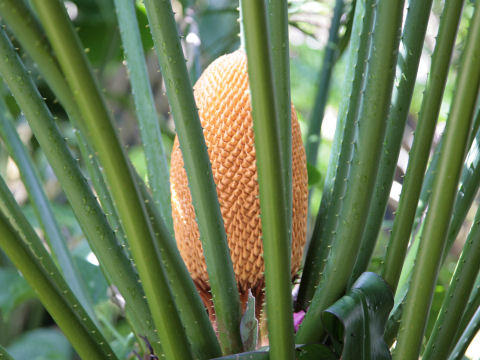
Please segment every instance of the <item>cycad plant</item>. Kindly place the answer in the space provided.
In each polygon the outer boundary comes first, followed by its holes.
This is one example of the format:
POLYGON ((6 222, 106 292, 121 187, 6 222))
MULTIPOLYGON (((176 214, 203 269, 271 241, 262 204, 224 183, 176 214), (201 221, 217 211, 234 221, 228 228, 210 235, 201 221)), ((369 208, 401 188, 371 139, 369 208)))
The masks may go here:
MULTIPOLYGON (((245 0, 221 11, 240 13, 241 56, 248 66, 248 86, 239 92, 238 69, 223 68, 224 74, 209 76, 195 100, 192 83, 200 74, 198 53, 185 46, 184 31, 196 36, 195 4, 187 1, 172 4, 191 21, 179 28, 170 1, 114 0, 115 10, 148 172, 146 182, 132 165, 93 69, 62 0, 0 0, 0 74, 3 81, 0 102, 0 132, 3 146, 18 167, 42 233, 38 233, 13 196, 4 177, 0 182, 0 247, 9 260, 1 260, 17 268, 82 359, 158 358, 175 359, 418 359, 461 359, 480 326, 480 297, 478 277, 480 262, 480 215, 476 215, 439 310, 431 311, 438 275, 474 201, 480 183, 479 168, 480 1, 447 0, 439 5, 442 13, 402 189, 386 251, 379 266, 372 265, 372 258, 381 230, 416 81, 432 1, 336 0, 317 93, 305 137, 306 161, 295 137, 299 128, 290 98, 288 16, 298 2, 245 0), (16 118, 25 118, 61 187, 84 237, 99 264, 111 296, 126 319, 121 330, 100 311, 58 225, 59 219, 43 190, 42 180, 15 128, 16 118), (305 236, 306 212, 297 207, 297 193, 307 201, 308 193, 297 190, 307 179, 299 174, 308 167, 314 175, 332 70, 341 55, 345 60, 341 103, 318 211, 312 206, 311 235, 305 236), (146 14, 177 135, 189 191, 170 191, 168 155, 161 140, 166 130, 161 128, 147 72, 138 15, 146 14), (244 154, 237 145, 252 125, 231 127, 229 121, 253 117, 253 169, 244 181, 236 181, 228 162, 216 163, 215 141, 226 141, 222 149, 242 163, 244 154), (461 18, 469 23, 461 39, 455 89, 443 135, 432 156, 430 151, 461 18), (240 213, 237 207, 226 208, 239 185, 258 190, 241 214, 244 226, 261 223, 250 247, 243 248, 244 230, 223 227, 240 213), (69 139, 36 87, 43 81, 66 113, 74 139, 69 139), (171 220, 187 195, 195 212, 171 220), (189 234, 180 247, 179 229, 195 221, 195 236, 189 234), (293 292, 292 276, 305 242, 304 261, 293 292), (214 116, 217 135, 209 139, 206 118, 214 116), (190 257, 188 247, 202 249, 205 260, 190 257), (237 250, 257 265, 243 264, 237 250), (198 96, 212 98, 219 111, 198 96), (71 154, 75 148, 81 163, 71 154)), ((12 358, 0 345, 0 358, 12 358)))

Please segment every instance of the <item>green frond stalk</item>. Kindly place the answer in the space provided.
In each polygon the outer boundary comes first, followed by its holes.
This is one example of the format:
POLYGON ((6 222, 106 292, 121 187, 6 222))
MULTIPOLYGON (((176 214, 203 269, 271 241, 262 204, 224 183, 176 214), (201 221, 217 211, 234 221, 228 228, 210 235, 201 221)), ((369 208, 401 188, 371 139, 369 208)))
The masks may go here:
POLYGON ((157 352, 161 353, 161 349, 157 344, 157 335, 150 320, 151 316, 144 298, 142 288, 131 264, 118 244, 105 216, 82 174, 75 159, 70 154, 65 142, 33 82, 23 67, 16 53, 2 30, 0 38, 0 72, 9 88, 26 117, 34 134, 61 184, 83 231, 92 249, 98 258, 108 280, 116 285, 126 301, 126 313, 137 331, 149 338, 157 352))
POLYGON ((271 61, 273 78, 273 82, 275 97, 276 111, 279 121, 278 126, 280 146, 281 167, 283 176, 283 196, 285 197, 287 234, 289 238, 289 249, 291 249, 292 233, 292 154, 291 107, 290 84, 289 38, 288 33, 288 5, 286 0, 268 0, 268 21, 270 38, 271 54, 271 61))
MULTIPOLYGON (((396 348, 394 355, 394 359, 413 359, 418 357, 439 268, 445 248, 447 232, 462 166, 469 138, 476 98, 480 83, 480 69, 478 65, 480 58, 480 50, 477 45, 480 40, 480 13, 478 5, 470 25, 470 29, 463 54, 458 76, 456 89, 447 123, 438 166, 438 172, 434 182, 429 209, 425 221, 425 228, 414 267, 410 289, 407 298, 396 348)), ((448 0, 444 8, 454 11, 455 6, 463 6, 456 0, 453 10, 448 0)))
MULTIPOLYGON (((154 323, 165 356, 177 359, 188 359, 192 357, 191 348, 189 344, 171 293, 165 271, 154 243, 154 235, 143 200, 134 180, 133 171, 118 137, 114 125, 80 44, 78 37, 69 19, 62 2, 58 0, 36 1, 33 4, 50 41, 69 85, 73 92, 84 120, 88 136, 104 170, 105 176, 129 243, 134 261, 145 292, 154 323)), ((158 348, 159 343, 155 343, 158 348)))
POLYGON ((433 55, 430 76, 426 86, 418 123, 412 148, 410 152, 409 161, 398 208, 393 226, 392 233, 388 246, 383 271, 383 277, 395 291, 401 273, 413 223, 417 204, 419 197, 431 146, 445 86, 460 16, 461 5, 453 9, 445 8, 439 30, 435 49, 433 55))
POLYGON ((345 180, 347 190, 340 210, 330 253, 321 279, 309 309, 297 334, 297 343, 307 343, 318 341, 322 335, 320 321, 321 313, 344 292, 354 265, 367 218, 372 193, 375 182, 389 107, 393 85, 400 31, 402 21, 403 1, 394 1, 374 3, 377 8, 372 40, 372 49, 369 57, 363 97, 357 118, 354 124, 356 132, 353 145, 354 149, 348 176, 345 180))
MULTIPOLYGON (((428 204, 429 199, 438 161, 443 135, 436 147, 426 173, 424 182, 423 183, 419 201, 415 215, 415 219, 413 229, 416 229, 423 215, 428 204)), ((480 125, 480 106, 478 106, 476 115, 472 126, 472 130, 469 137, 468 148, 472 146, 480 125)), ((463 218, 460 217, 456 219, 455 215, 452 221, 452 224, 449 229, 449 233, 455 233, 454 238, 456 238, 456 233, 463 222, 463 218)), ((455 205, 456 209, 460 200, 457 200, 455 205)), ((462 180, 466 171, 465 172, 465 168, 462 174, 462 180)), ((454 209, 454 215, 457 212, 454 209)))
POLYGON ((475 336, 477 335, 480 328, 480 307, 477 307, 476 311, 474 315, 465 330, 461 335, 457 342, 448 359, 449 360, 459 360, 464 358, 464 354, 475 336))
POLYGON ((65 281, 42 242, 24 216, 4 181, 0 178, 0 234, 0 247, 35 291, 42 303, 82 358, 91 359, 116 359, 108 343, 65 281))
MULTIPOLYGON (((96 192, 101 205, 101 207, 115 235, 116 241, 123 246, 128 257, 131 256, 126 248, 126 243, 127 239, 118 217, 117 210, 114 205, 107 187, 96 156, 91 151, 80 131, 75 130, 75 134, 79 151, 82 159, 84 159, 86 169, 89 175, 89 179, 96 192)), ((122 293, 121 288, 120 291, 122 293)))
MULTIPOLYGON (((472 134, 472 139, 476 139, 471 144, 470 150, 466 158, 462 171, 459 191, 456 199, 452 217, 448 231, 447 240, 446 251, 443 256, 444 261, 464 222, 468 212, 474 200, 480 185, 480 133, 477 128, 477 133, 472 134)), ((480 118, 480 111, 477 112, 474 122, 477 122, 480 118)))
MULTIPOLYGON (((35 16, 23 0, 0 0, 0 14, 24 50, 34 61, 38 70, 52 90, 67 113, 74 127, 82 129, 83 133, 75 130, 75 135, 82 157, 86 163, 87 171, 92 181, 93 186, 98 195, 108 219, 115 231, 119 228, 119 220, 108 190, 105 185, 96 157, 84 136, 85 130, 83 120, 73 95, 60 69, 42 28, 35 16)), ((120 239, 124 238, 121 228, 118 234, 120 239)))
POLYGON ((37 172, 27 151, 15 129, 13 122, 14 121, 2 97, 0 97, 0 134, 7 148, 9 153, 15 161, 20 171, 21 177, 29 195, 29 199, 33 206, 37 217, 42 227, 53 258, 74 293, 91 318, 96 322, 96 318, 91 300, 88 295, 87 288, 69 252, 66 241, 61 232, 58 224, 54 216, 49 202, 45 194, 37 172))
POLYGON ((193 353, 200 359, 205 359, 220 356, 221 350, 203 303, 176 246, 175 240, 170 233, 165 222, 154 203, 152 198, 142 180, 138 179, 139 184, 151 221, 156 238, 156 243, 161 255, 170 284, 171 291, 174 296, 183 324, 185 324, 187 335, 191 343, 193 353))
MULTIPOLYGON (((470 208, 475 198, 477 191, 480 186, 480 133, 477 126, 473 126, 472 131, 477 130, 476 134, 470 134, 469 144, 470 150, 463 166, 459 189, 457 194, 448 232, 447 237, 447 242, 443 257, 442 263, 444 262, 458 234, 470 208)), ((417 226, 420 219, 417 220, 419 209, 423 209, 427 202, 430 194, 434 176, 436 174, 442 140, 440 141, 435 151, 426 173, 424 182, 420 196, 420 201, 415 218, 414 229, 417 226), (426 191, 429 186, 430 190, 426 191)), ((406 286, 406 281, 411 275, 418 249, 419 243, 423 230, 423 225, 416 233, 413 243, 408 252, 403 264, 402 271, 398 283, 398 288, 402 288, 406 286)), ((480 119, 480 112, 478 109, 473 123, 478 123, 480 119)))
POLYGON ((386 133, 371 205, 368 214, 368 218, 356 263, 349 282, 351 285, 359 275, 366 270, 375 246, 385 213, 393 181, 402 141, 402 136, 398 136, 404 132, 415 84, 417 72, 432 4, 432 0, 412 1, 409 5, 400 45, 400 51, 398 57, 397 66, 401 71, 397 78, 398 84, 393 88, 392 104, 387 121, 386 133))
POLYGON ((51 48, 45 36, 40 24, 24 0, 0 0, 0 15, 28 55, 32 58, 41 74, 52 89, 59 101, 64 107, 74 125, 82 127, 82 117, 71 91, 63 75, 59 69, 57 61, 51 54, 51 48))
POLYGON ((480 277, 477 277, 477 279, 470 297, 463 314, 461 320, 457 326, 457 328, 454 341, 453 342, 454 344, 458 343, 459 339, 475 315, 476 311, 480 306, 480 277))
POLYGON ((115 5, 122 42, 128 71, 132 87, 132 91, 147 165, 149 185, 152 190, 154 200, 171 233, 173 234, 173 222, 171 214, 169 171, 160 129, 159 121, 149 81, 138 23, 135 12, 134 2, 127 0, 115 0, 115 5))
POLYGON ((267 21, 267 11, 264 2, 255 0, 241 0, 245 37, 254 130, 258 175, 264 256, 268 329, 269 333, 270 355, 271 359, 294 359, 293 322, 290 274, 290 255, 289 236, 286 219, 286 198, 282 196, 284 188, 283 182, 285 178, 282 173, 282 159, 280 155, 282 148, 282 127, 286 123, 279 117, 274 84, 267 21))
POLYGON ((337 215, 341 208, 346 188, 346 179, 350 166, 350 162, 353 150, 353 143, 355 124, 363 94, 364 79, 371 42, 374 13, 374 9, 369 1, 358 1, 356 5, 345 80, 343 101, 340 106, 335 135, 331 152, 319 211, 316 218, 313 233, 307 250, 303 272, 296 304, 296 310, 307 309, 322 275, 323 270, 330 252, 332 240, 335 234, 335 229, 337 225, 337 215))
POLYGON ((210 163, 196 106, 172 9, 169 1, 144 0, 149 21, 149 25, 154 41, 155 47, 159 60, 162 74, 164 78, 171 111, 174 119, 196 216, 201 240, 203 247, 215 311, 220 343, 224 355, 242 351, 242 345, 239 326, 241 318, 240 302, 231 259, 213 177, 210 163))
MULTIPOLYGON (((83 120, 72 92, 59 68, 58 63, 52 54, 52 50, 47 40, 43 30, 37 19, 29 7, 25 4, 24 0, 0 0, 0 14, 5 22, 21 45, 23 49, 32 59, 35 63, 38 70, 52 90, 67 113, 74 127, 82 130, 82 132, 76 131, 76 140, 81 152, 82 157, 87 165, 87 171, 92 180, 92 183, 100 199, 109 221, 115 229, 119 228, 119 220, 108 190, 104 185, 104 181, 95 156, 85 136, 86 130, 83 123, 83 120)), ((121 239, 123 237, 120 230, 119 234, 121 239)))
POLYGON ((458 324, 458 319, 462 316, 479 271, 480 265, 480 211, 477 212, 474 222, 466 241, 454 273, 453 274, 438 317, 436 321, 425 350, 423 354, 423 359, 447 359, 448 353, 452 346, 458 324))

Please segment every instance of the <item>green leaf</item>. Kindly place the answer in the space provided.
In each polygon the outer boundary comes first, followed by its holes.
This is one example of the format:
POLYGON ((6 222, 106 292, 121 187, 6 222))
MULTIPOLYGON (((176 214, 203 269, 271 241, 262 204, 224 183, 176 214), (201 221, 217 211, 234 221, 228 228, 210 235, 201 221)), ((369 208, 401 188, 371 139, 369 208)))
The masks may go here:
POLYGON ((72 350, 68 341, 65 337, 59 330, 53 328, 51 329, 37 329, 24 334, 8 347, 8 351, 14 359, 45 360, 67 360, 72 358, 72 350))
POLYGON ((303 346, 296 348, 296 359, 299 360, 337 360, 338 358, 327 346, 320 344, 311 344, 303 346))
POLYGON ((3 289, 0 293, 0 312, 4 321, 7 321, 10 314, 18 305, 27 300, 35 297, 35 294, 24 278, 20 275, 16 269, 10 268, 0 268, 0 288, 3 289))
POLYGON ((253 352, 248 352, 230 355, 218 358, 212 359, 213 360, 268 360, 269 358, 268 351, 251 351, 253 352))
POLYGON ((78 30, 77 32, 91 63, 97 66, 101 67, 105 66, 110 59, 115 58, 119 59, 121 54, 119 50, 120 48, 120 38, 115 16, 113 5, 111 1, 79 0, 75 1, 77 5, 78 15, 72 19, 78 30), (103 34, 103 36, 98 36, 98 34, 103 34))
MULTIPOLYGON (((82 230, 69 204, 65 204, 51 203, 52 208, 55 218, 59 224, 61 228, 62 232, 69 234, 69 237, 78 239, 83 237, 82 230)), ((33 207, 30 203, 26 203, 28 204, 22 205, 22 211, 25 216, 30 224, 35 228, 39 228, 40 224, 36 216, 35 211, 33 207)))
MULTIPOLYGON (((101 271, 99 266, 95 265, 87 260, 86 256, 78 256, 74 255, 74 259, 79 270, 88 288, 91 297, 94 304, 97 304, 108 299, 107 295, 107 291, 108 285, 101 271)), ((83 246, 89 250, 88 257, 91 253, 85 241, 83 246)))
POLYGON ((255 350, 257 344, 258 328, 258 321, 255 316, 255 299, 252 294, 250 289, 249 292, 245 313, 244 313, 240 323, 240 333, 242 340, 243 346, 245 350, 250 351, 255 350))
POLYGON ((2 360, 14 360, 11 356, 7 351, 7 350, 0 345, 0 358, 2 358, 2 360))
POLYGON ((117 359, 112 352, 109 345, 98 327, 89 316, 59 271, 40 239, 25 218, 4 181, 0 177, 0 234, 0 246, 5 253, 22 274, 27 282, 34 288, 39 299, 57 324, 62 330, 82 357, 90 359, 104 359, 108 356, 112 359, 117 359))
POLYGON ((322 177, 320 171, 313 165, 309 163, 307 163, 308 182, 308 186, 311 187, 317 186, 321 181, 322 177))
MULTIPOLYGON (((296 345, 295 354, 295 360, 338 360, 338 358, 327 346, 320 344, 309 344, 307 345, 296 345)), ((268 347, 259 350, 230 355, 219 358, 211 359, 214 360, 269 360, 268 347)))
POLYGON ((335 339, 343 343, 343 349, 341 357, 343 360, 354 359, 390 359, 391 357, 388 347, 383 338, 385 326, 389 313, 393 306, 393 293, 390 288, 381 277, 374 273, 366 272, 361 275, 347 294, 322 313, 322 320, 328 333, 335 339))
POLYGON ((128 153, 128 155, 135 169, 139 175, 142 179, 146 179, 147 177, 147 166, 145 154, 140 146, 139 146, 132 148, 128 153))
POLYGON ((113 340, 111 343, 112 348, 114 351, 119 357, 120 358, 124 359, 129 358, 128 356, 132 354, 132 350, 134 346, 136 339, 135 335, 133 333, 129 333, 127 337, 113 340))
MULTIPOLYGON (((0 101, 0 134, 9 153, 13 158, 19 169, 22 180, 26 188, 30 202, 34 209, 45 235, 45 239, 51 252, 52 257, 56 263, 75 294, 87 311, 90 317, 95 320, 95 315, 91 301, 87 295, 85 289, 85 283, 81 281, 80 274, 73 261, 67 245, 67 241, 61 231, 59 224, 55 218, 50 202, 46 195, 36 169, 31 158, 28 153, 27 149, 22 142, 14 126, 14 120, 9 111, 3 97, 0 101)), ((6 89, 2 86, 2 92, 6 89)))

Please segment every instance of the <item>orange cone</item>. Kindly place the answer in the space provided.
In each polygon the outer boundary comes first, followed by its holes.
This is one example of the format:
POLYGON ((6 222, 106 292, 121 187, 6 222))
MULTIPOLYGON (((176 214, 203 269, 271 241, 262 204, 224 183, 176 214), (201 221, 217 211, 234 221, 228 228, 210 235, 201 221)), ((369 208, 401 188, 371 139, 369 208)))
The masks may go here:
MULTIPOLYGON (((248 289, 257 297, 257 306, 262 304, 264 281, 264 269, 259 197, 253 127, 249 94, 246 56, 243 51, 238 51, 220 57, 208 66, 194 87, 194 94, 210 159, 234 270, 242 302, 246 300, 248 289)), ((207 272, 182 156, 177 138, 175 138, 171 159, 171 171, 170 176, 172 199, 172 211, 176 241, 181 254, 191 275, 205 302, 210 303, 209 285, 207 272)), ((295 111, 292 105, 292 183, 293 197, 291 277, 299 270, 306 237, 308 186, 305 155, 299 125, 295 111)))

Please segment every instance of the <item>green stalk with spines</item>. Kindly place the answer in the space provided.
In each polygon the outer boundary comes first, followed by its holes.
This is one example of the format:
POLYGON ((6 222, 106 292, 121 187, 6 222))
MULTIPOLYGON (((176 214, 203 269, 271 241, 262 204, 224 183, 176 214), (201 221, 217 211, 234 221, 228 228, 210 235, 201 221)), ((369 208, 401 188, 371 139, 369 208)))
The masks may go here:
POLYGON ((472 146, 473 142, 478 131, 480 127, 480 102, 479 102, 477 107, 476 114, 473 121, 472 128, 469 139, 469 148, 472 146))
MULTIPOLYGON (((23 0, 0 0, 0 14, 22 47, 35 63, 38 70, 59 100, 67 113, 71 122, 74 126, 79 128, 85 133, 83 121, 76 102, 72 93, 63 75, 58 66, 58 63, 51 52, 51 48, 44 35, 44 32, 31 10, 23 0)), ((87 171, 92 179, 98 179, 98 181, 92 181, 95 189, 101 201, 102 206, 112 204, 111 198, 107 188, 100 184, 104 182, 99 177, 103 177, 96 161, 93 152, 87 142, 87 140, 81 132, 76 131, 76 139, 83 158, 87 164, 87 171)), ((119 220, 113 207, 106 206, 107 217, 112 224, 118 224, 119 220)))
POLYGON ((423 354, 423 359, 446 359, 449 352, 453 344, 458 324, 458 319, 462 316, 479 271, 480 265, 480 211, 477 212, 474 222, 466 241, 454 273, 453 274, 438 317, 423 354))
POLYGON ((251 0, 242 0, 241 5, 249 78, 250 96, 252 107, 259 189, 265 271, 267 322, 270 348, 269 352, 272 359, 294 359, 293 323, 290 272, 291 259, 288 230, 286 220, 286 198, 282 195, 285 187, 283 183, 285 179, 281 163, 282 139, 285 123, 278 113, 274 83, 272 70, 272 56, 270 52, 269 33, 267 22, 267 10, 263 1, 251 0))
POLYGON ((55 219, 49 202, 45 194, 37 172, 33 165, 32 161, 18 135, 13 124, 13 119, 2 97, 0 97, 0 134, 9 153, 15 161, 19 169, 24 184, 29 195, 29 199, 35 211, 37 217, 43 229, 54 261, 59 268, 65 279, 78 299, 89 315, 92 320, 96 322, 96 317, 91 299, 88 295, 87 288, 70 254, 65 240, 55 219))
MULTIPOLYGON (((179 253, 175 242, 151 195, 148 191, 142 179, 137 175, 137 182, 142 194, 156 238, 156 245, 161 255, 171 288, 182 322, 187 325, 186 330, 194 355, 201 359, 217 356, 221 354, 220 348, 207 314, 204 310, 204 306, 187 269, 179 253)), ((95 156, 89 155, 86 167, 91 167, 90 172, 96 176, 91 178, 95 188, 100 188, 106 186, 101 175, 95 156)), ((106 213, 116 210, 109 197, 101 199, 102 206, 106 213)), ((118 238, 126 240, 122 227, 118 224, 111 224, 118 238)), ((84 143, 79 142, 79 147, 82 154, 86 151, 84 143)), ((114 216, 109 219, 114 220, 118 217, 114 216)), ((126 247, 128 245, 122 242, 122 246, 126 247)), ((125 249, 126 253, 130 253, 129 249, 125 249)))
POLYGON ((115 0, 115 5, 120 33, 122 40, 127 69, 129 74, 132 90, 147 166, 149 185, 152 190, 154 200, 171 233, 173 234, 173 222, 171 212, 169 177, 169 171, 160 129, 159 121, 149 81, 138 23, 135 12, 134 2, 127 0, 115 0))
POLYGON ((355 125, 354 150, 346 185, 348 189, 343 200, 342 208, 338 214, 338 222, 329 257, 326 263, 323 276, 316 291, 310 307, 297 334, 297 343, 309 343, 319 340, 321 336, 320 316, 322 312, 344 292, 356 259, 357 252, 360 246, 360 241, 366 222, 381 150, 393 85, 398 45, 402 20, 403 0, 386 2, 378 1, 372 40, 372 49, 369 57, 363 97, 355 125))
POLYGON ((480 275, 477 279, 467 304, 465 308, 464 312, 458 325, 453 343, 456 344, 463 333, 474 316, 476 311, 480 306, 480 275))
POLYGON ((292 133, 291 115, 292 111, 290 88, 289 36, 288 35, 288 5, 287 0, 268 0, 268 24, 270 37, 271 55, 271 60, 273 79, 275 98, 276 112, 278 116, 279 123, 277 128, 280 145, 281 171, 283 176, 283 196, 285 197, 287 234, 289 239, 289 253, 291 253, 292 231, 292 133))
POLYGON ((71 120, 74 121, 76 126, 82 127, 82 117, 79 111, 78 107, 65 79, 58 67, 58 63, 51 53, 51 49, 43 34, 43 30, 32 12, 23 0, 0 0, 0 15, 22 47, 35 63, 38 70, 66 110, 71 120))
MULTIPOLYGON (((442 262, 444 262, 458 234, 470 208, 475 198, 477 191, 480 186, 480 150, 478 146, 480 139, 480 133, 477 126, 480 122, 480 111, 477 110, 472 131, 476 130, 476 134, 471 133, 468 142, 470 149, 463 166, 460 184, 453 211, 447 235, 447 243, 442 262)), ((435 151, 426 173, 425 179, 420 196, 420 204, 416 210, 414 228, 418 225, 420 218, 418 218, 419 209, 425 209, 431 191, 431 187, 438 163, 441 145, 442 141, 440 141, 435 151), (426 183, 430 190, 427 190, 426 183)), ((407 279, 411 274, 416 256, 421 235, 423 230, 419 230, 419 234, 415 236, 414 243, 409 250, 403 264, 402 270, 397 287, 404 287, 407 279)))
POLYGON ((396 214, 391 236, 388 244, 382 276, 395 292, 405 258, 416 209, 427 164, 434 133, 448 74, 449 66, 453 51, 458 26, 460 18, 461 7, 451 8, 445 8, 439 28, 436 45, 432 58, 432 63, 420 112, 419 117, 402 189, 399 205, 396 214))
POLYGON ((345 81, 343 101, 340 106, 335 135, 331 152, 319 211, 316 218, 313 233, 306 253, 305 262, 296 305, 296 311, 307 309, 313 296, 316 287, 321 278, 323 269, 330 253, 331 242, 335 234, 335 229, 337 222, 337 215, 340 210, 346 189, 344 179, 347 175, 350 167, 351 154, 353 150, 354 124, 363 94, 364 79, 371 40, 374 12, 371 6, 372 2, 364 1, 357 1, 356 6, 345 81))
POLYGON ((328 40, 325 47, 323 61, 313 108, 309 120, 305 146, 307 163, 316 166, 317 160, 318 149, 320 145, 321 135, 321 128, 327 102, 333 68, 338 50, 340 21, 343 13, 344 5, 344 0, 336 0, 332 18, 330 26, 328 40))
MULTIPOLYGON (((143 292, 133 267, 119 246, 102 210, 82 175, 77 163, 73 158, 67 148, 64 140, 32 81, 20 63, 17 55, 8 43, 3 41, 1 64, 6 82, 10 82, 9 87, 22 108, 33 131, 63 188, 82 229, 92 249, 98 258, 108 280, 119 288, 120 293, 126 300, 126 313, 138 333, 147 336, 152 343, 156 352, 161 354, 161 348, 158 344, 158 338, 151 321, 151 316, 144 298, 140 296, 143 292)), ((58 90, 63 90, 72 95, 70 88, 62 86, 63 78, 57 68, 51 67, 40 67, 41 64, 52 62, 42 57, 49 52, 39 50, 43 47, 37 47, 39 52, 32 52, 35 60, 39 60, 38 64, 51 84, 58 86, 58 90)), ((43 44, 33 39, 33 44, 26 40, 29 49, 34 49, 36 44, 43 44)), ((76 103, 70 101, 68 96, 64 96, 71 105, 76 103)), ((74 113, 74 107, 66 107, 74 113)), ((24 13, 25 18, 29 18, 28 13, 24 13)), ((4 11, 6 5, 0 7, 4 11)), ((27 21, 24 30, 29 25, 27 21)))
POLYGON ((203 248, 215 311, 220 343, 223 353, 228 354, 242 351, 240 332, 241 309, 239 297, 222 217, 219 205, 210 162, 197 109, 192 90, 170 2, 165 0, 161 1, 146 0, 145 3, 151 31, 165 84, 170 105, 178 136, 183 158, 203 248))
MULTIPOLYGON (((447 236, 447 245, 446 249, 449 251, 455 240, 458 234, 480 186, 480 131, 477 129, 476 133, 472 134, 472 137, 471 146, 462 170, 461 181, 454 209, 447 236)), ((480 118, 480 111, 478 111, 473 122, 477 122, 480 118)), ((448 254, 447 250, 443 256, 444 260, 448 254)))
POLYGON ((351 276, 349 284, 353 284, 357 277, 366 270, 376 243, 383 220, 393 181, 397 162, 401 147, 402 137, 398 135, 403 133, 406 123, 415 84, 418 67, 423 47, 426 30, 433 0, 424 1, 412 1, 409 5, 401 41, 400 52, 398 57, 397 66, 401 71, 397 78, 398 82, 394 88, 392 98, 392 105, 388 116, 386 133, 371 205, 368 214, 368 218, 356 263, 351 276))
MULTIPOLYGON (((479 272, 480 262, 480 235, 479 231, 480 221, 480 211, 478 210, 461 255, 446 294, 439 317, 438 317, 424 353, 424 358, 445 358, 448 351, 454 343, 455 335, 459 332, 458 325, 458 320, 464 314, 464 310, 468 308, 469 295, 473 288, 479 272)), ((461 176, 463 176, 465 172, 472 169, 472 165, 478 165, 479 151, 479 146, 478 142, 480 134, 477 134, 476 141, 472 142, 475 147, 470 150, 473 159, 468 157, 461 176)), ((470 27, 469 36, 477 36, 476 41, 480 41, 480 5, 478 1, 470 27)), ((449 249, 453 243, 461 225, 457 222, 452 234, 449 228, 447 239, 447 249, 449 249)), ((466 191, 464 197, 474 199, 480 180, 477 176, 476 186, 472 186, 475 190, 471 192, 466 191)), ((480 57, 480 51, 477 51, 469 61, 479 61, 480 57)), ((454 227, 455 212, 450 227, 454 227)), ((466 188, 462 185, 459 192, 464 192, 466 188)), ((464 207, 463 212, 465 216, 468 208, 464 207)), ((475 44, 474 40, 469 39, 470 44, 475 44)), ((456 205, 464 198, 457 199, 456 205)), ((443 260, 445 259, 447 250, 444 253, 443 260)), ((480 112, 477 110, 476 117, 478 117, 480 112)), ((468 201, 468 206, 472 203, 468 201)), ((474 123, 478 120, 475 118, 474 123)), ((478 175, 480 171, 476 171, 478 175)), ((464 323, 463 318, 461 323, 464 323)))
POLYGON ((477 307, 475 312, 465 329, 460 335, 457 341, 456 338, 456 344, 451 353, 448 360, 459 360, 463 358, 463 356, 469 345, 480 329, 480 307, 477 307))
MULTIPOLYGON (((395 293, 394 306, 390 314, 386 325, 385 334, 385 341, 390 346, 393 344, 399 329, 401 317, 403 316, 403 310, 405 303, 405 301, 411 281, 412 275, 411 271, 407 274, 402 273, 400 280, 395 293)), ((424 227, 424 222, 422 222, 419 231, 415 234, 413 242, 409 248, 409 252, 405 261, 412 261, 411 267, 413 267, 414 258, 418 251, 420 240, 424 227)))
POLYGON ((186 332, 191 344, 193 353, 200 359, 205 359, 221 356, 221 350, 213 329, 210 323, 202 301, 198 294, 194 284, 176 246, 175 240, 169 231, 165 222, 154 203, 152 198, 142 180, 138 178, 139 186, 148 211, 156 238, 156 244, 161 256, 170 284, 171 290, 176 302, 182 320, 186 327, 186 332))
MULTIPOLYGON (((447 236, 447 244, 443 254, 442 263, 444 262, 458 234, 475 197, 480 184, 480 151, 478 147, 480 136, 478 129, 480 114, 477 110, 472 131, 477 131, 476 134, 470 134, 468 142, 470 149, 463 167, 459 188, 449 226, 447 236), (476 138, 476 142, 472 141, 476 138)), ((404 302, 409 282, 411 281, 412 270, 414 266, 418 250, 419 244, 423 231, 422 225, 414 237, 413 241, 404 260, 402 270, 399 278, 397 287, 403 294, 403 299, 399 299, 395 302, 404 302)), ((414 229, 416 229, 421 218, 419 212, 424 211, 428 203, 432 187, 433 179, 437 171, 439 157, 443 136, 435 150, 434 154, 426 172, 425 178, 420 196, 420 199, 415 216, 414 229)), ((393 340, 393 334, 395 331, 391 323, 394 318, 399 320, 402 315, 403 309, 403 304, 399 304, 399 306, 394 308, 387 325, 388 333, 388 338, 393 340)))
MULTIPOLYGON (((2 32, 0 71, 4 76, 5 81, 25 114, 34 133, 65 191, 66 195, 79 222, 94 252, 108 271, 104 272, 110 281, 117 285, 124 297, 131 300, 127 305, 127 314, 131 314, 135 328, 141 333, 155 340, 157 336, 150 321, 151 316, 144 300, 139 294, 143 293, 132 266, 118 245, 101 209, 82 175, 77 163, 73 158, 67 148, 64 140, 32 81, 20 63, 18 57, 2 32)), ((160 346, 155 346, 161 352, 160 346)))
POLYGON ((78 37, 61 2, 57 0, 35 1, 33 3, 40 20, 43 25, 83 116, 88 136, 103 168, 115 204, 130 245, 132 255, 142 283, 155 327, 165 356, 180 359, 188 359, 192 357, 191 348, 180 320, 159 255, 155 247, 153 231, 141 195, 133 177, 133 171, 120 142, 111 118, 88 63, 85 54, 81 49, 78 37))
MULTIPOLYGON (((394 356, 395 359, 411 359, 418 357, 439 268, 442 260, 442 255, 445 250, 447 232, 461 170, 469 138, 476 97, 480 83, 480 69, 478 65, 480 58, 480 50, 477 45, 480 41, 480 13, 478 5, 473 17, 465 46, 457 79, 456 89, 447 123, 439 161, 438 172, 434 182, 429 209, 425 221, 425 227, 412 276, 412 281, 407 298, 394 356)), ((448 5, 450 1, 446 1, 445 9, 456 10, 448 5)), ((462 3, 455 2, 455 6, 462 7, 462 3)))
MULTIPOLYGON (((116 239, 124 248, 126 245, 126 237, 123 229, 120 223, 116 208, 113 203, 106 185, 98 163, 97 157, 91 152, 80 131, 74 129, 78 147, 81 157, 84 161, 86 170, 89 175, 90 181, 98 196, 99 201, 112 230, 115 234, 116 239)), ((130 257, 128 250, 125 254, 130 257)))
MULTIPOLYGON (((78 145, 82 150, 82 156, 87 164, 92 165, 87 167, 87 171, 92 179, 97 179, 101 172, 99 168, 95 168, 96 161, 94 161, 95 156, 84 135, 86 132, 81 115, 72 93, 62 73, 59 68, 58 63, 51 52, 51 48, 37 19, 23 0, 0 0, 0 14, 22 47, 35 63, 38 71, 42 75, 69 116, 69 119, 75 127, 79 128, 82 132, 76 132, 76 136, 78 145)), ((94 187, 102 202, 102 206, 112 202, 107 187, 97 186, 102 184, 94 181, 94 187)), ((116 224, 119 222, 116 211, 111 211, 107 209, 109 221, 116 224)))
MULTIPOLYGON (((433 155, 428 167, 422 187, 419 203, 415 215, 415 219, 413 228, 416 229, 421 218, 424 213, 428 203, 434 176, 436 172, 436 167, 438 163, 439 149, 440 151, 443 135, 436 147, 433 155)), ((468 146, 470 148, 477 133, 480 126, 480 106, 478 106, 469 139, 468 146)), ((453 231, 451 228, 449 231, 453 231)))
POLYGON ((42 303, 82 358, 91 359, 116 359, 108 343, 65 281, 40 239, 23 214, 4 181, 0 177, 0 234, 0 247, 35 291, 42 303))
POLYGON ((440 152, 441 146, 442 146, 443 134, 440 140, 434 149, 431 161, 429 163, 424 179, 417 207, 415 214, 414 222, 412 228, 417 229, 424 215, 429 203, 430 199, 431 191, 433 183, 437 170, 440 152))

